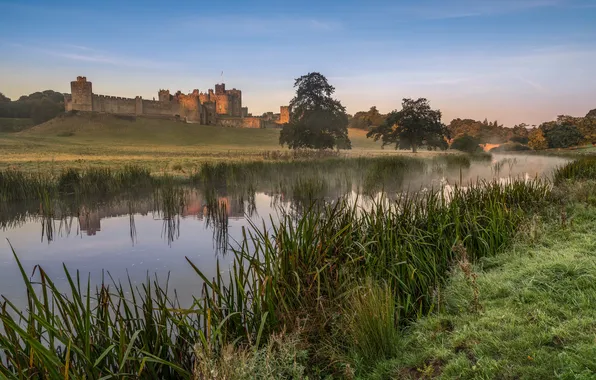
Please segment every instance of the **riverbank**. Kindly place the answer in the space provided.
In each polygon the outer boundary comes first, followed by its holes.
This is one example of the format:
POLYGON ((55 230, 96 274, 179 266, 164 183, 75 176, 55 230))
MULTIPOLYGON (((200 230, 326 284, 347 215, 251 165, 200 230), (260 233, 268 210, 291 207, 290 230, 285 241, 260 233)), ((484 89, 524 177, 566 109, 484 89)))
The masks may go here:
POLYGON ((401 355, 395 359, 380 363, 370 378, 381 379, 391 378, 492 379, 593 379, 596 373, 596 244, 596 182, 574 183, 565 189, 569 191, 564 207, 551 206, 548 211, 534 217, 522 228, 514 245, 494 258, 484 258, 472 266, 457 265, 445 290, 440 312, 416 322, 403 336, 401 355))
MULTIPOLYGON (((437 333, 426 329, 434 318, 459 320, 462 335, 469 332, 466 324, 487 312, 485 337, 505 322, 497 318, 502 309, 488 314, 492 293, 496 303, 510 294, 493 287, 507 283, 508 278, 481 280, 482 275, 532 253, 531 248, 550 243, 542 240, 549 228, 568 231, 577 223, 575 213, 594 203, 594 187, 581 181, 594 180, 596 160, 586 159, 569 164, 549 181, 526 178, 465 186, 450 185, 447 192, 394 193, 391 199, 368 199, 365 207, 355 207, 346 199, 326 199, 316 191, 323 182, 298 179, 295 188, 303 206, 308 199, 319 201, 310 207, 296 207, 271 226, 249 222, 233 251, 230 266, 217 264, 215 271, 188 263, 202 280, 202 287, 193 293, 197 300, 190 309, 183 307, 166 290, 167 284, 149 280, 140 288, 121 278, 99 284, 96 293, 74 272, 66 272, 70 291, 59 290, 44 271, 36 266, 33 283, 29 271, 22 270, 22 279, 28 289, 28 312, 7 303, 0 316, 5 334, 0 334, 0 343, 5 356, 1 374, 14 379, 18 371, 54 378, 107 375, 152 378, 341 378, 447 376, 462 365, 459 346, 446 340, 419 348, 437 333), (452 368, 447 350, 452 349, 456 358, 452 368), (46 292, 34 292, 37 280, 46 292)), ((339 167, 337 184, 348 185, 341 164, 361 171, 362 179, 378 186, 399 172, 421 177, 433 173, 441 178, 450 161, 426 162, 416 159, 385 160, 380 158, 323 164, 339 167)), ((206 189, 224 187, 226 194, 234 183, 251 183, 246 173, 255 172, 256 185, 263 186, 263 174, 288 171, 256 166, 227 165, 208 168, 197 179, 206 189)), ((554 307, 539 302, 521 310, 537 310, 539 317, 557 312, 554 307)), ((485 169, 499 180, 508 163, 489 165, 485 169)), ((543 297, 530 288, 521 295, 525 303, 543 297)), ((502 365, 517 375, 517 363, 505 356, 502 365)), ((512 278, 508 291, 518 300, 520 287, 512 278)), ((180 207, 176 197, 167 197, 163 209, 180 207)), ((495 335, 492 347, 515 337, 495 335)), ((468 356, 471 369, 488 359, 475 361, 468 356)), ((444 331, 453 331, 455 322, 445 324, 444 331)), ((179 194, 174 186, 165 188, 168 194, 179 194)), ((531 261, 524 261, 522 269, 532 269, 531 261)), ((561 241, 575 237, 553 234, 561 241)), ((527 270, 516 277, 519 281, 529 274, 527 270)), ((569 287, 569 296, 573 299, 576 289, 569 287)), ((300 171, 313 165, 301 162, 300 171)), ((484 372, 498 377, 504 372, 484 372)), ((450 164, 466 165, 459 159, 450 164)), ((474 175, 473 165, 467 174, 474 175)), ((575 312, 571 305, 567 315, 575 312)))

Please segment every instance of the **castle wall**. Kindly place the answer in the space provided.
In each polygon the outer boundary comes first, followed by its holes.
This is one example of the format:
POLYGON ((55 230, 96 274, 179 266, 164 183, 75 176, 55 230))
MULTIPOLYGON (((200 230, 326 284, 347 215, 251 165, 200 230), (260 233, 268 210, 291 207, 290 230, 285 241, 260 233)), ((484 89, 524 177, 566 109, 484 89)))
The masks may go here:
POLYGON ((241 107, 241 117, 248 117, 249 112, 248 111, 248 107, 241 107))
POLYGON ((230 115, 229 108, 229 99, 228 95, 224 94, 215 94, 214 96, 216 104, 216 113, 219 115, 230 115))
POLYGON ((261 118, 257 117, 244 117, 242 126, 244 128, 264 128, 263 121, 261 118))
POLYGON ((220 116, 217 120, 217 125, 227 127, 243 128, 243 119, 241 118, 229 117, 222 117, 220 116))
POLYGON ((136 99, 116 97, 114 96, 92 95, 93 103, 92 111, 119 114, 136 115, 136 99))
POLYGON ((195 95, 179 95, 178 97, 180 116, 187 119, 189 121, 197 122, 201 122, 201 105, 200 105, 198 93, 195 95))
POLYGON ((201 123, 205 125, 215 125, 216 123, 216 119, 217 115, 216 112, 215 103, 211 102, 206 102, 202 104, 202 113, 201 117, 202 117, 201 123))
POLYGON ((143 114, 149 116, 166 116, 173 117, 180 114, 179 104, 171 101, 165 102, 146 100, 142 100, 143 106, 143 114))

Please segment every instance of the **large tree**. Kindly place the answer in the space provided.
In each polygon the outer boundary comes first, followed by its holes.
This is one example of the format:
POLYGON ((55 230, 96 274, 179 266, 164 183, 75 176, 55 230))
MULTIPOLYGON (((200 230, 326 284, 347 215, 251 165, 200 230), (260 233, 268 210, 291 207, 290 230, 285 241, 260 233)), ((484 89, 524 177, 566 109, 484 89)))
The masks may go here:
POLYGON ((411 149, 415 154, 421 145, 435 146, 447 134, 447 128, 441 121, 441 111, 431 109, 428 100, 424 98, 420 98, 416 100, 405 98, 402 103, 402 109, 399 111, 396 110, 388 114, 385 120, 381 125, 374 128, 367 134, 367 137, 373 137, 375 141, 382 140, 383 146, 388 145, 395 145, 395 149, 411 149))
POLYGON ((348 119, 344 106, 332 96, 336 89, 329 84, 325 76, 317 72, 313 72, 295 79, 296 94, 289 104, 290 112, 290 121, 281 129, 279 141, 282 146, 287 144, 291 149, 304 148, 326 149, 335 147, 349 150, 351 146, 347 131, 348 119))
POLYGON ((596 120, 596 109, 594 109, 590 110, 586 115, 586 118, 595 118, 596 120))

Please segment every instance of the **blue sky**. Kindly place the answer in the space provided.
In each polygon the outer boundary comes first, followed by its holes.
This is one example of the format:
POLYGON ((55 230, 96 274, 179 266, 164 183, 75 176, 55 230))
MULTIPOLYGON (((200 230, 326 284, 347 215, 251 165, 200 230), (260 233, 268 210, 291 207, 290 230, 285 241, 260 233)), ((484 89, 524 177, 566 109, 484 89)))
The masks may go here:
POLYGON ((534 124, 555 118, 559 114, 583 115, 596 106, 596 0, 518 0, 298 1, 200 1, 106 0, 99 2, 65 1, 0 1, 0 91, 12 98, 46 88, 69 93, 69 82, 82 74, 92 81, 95 94, 153 98, 159 88, 187 91, 197 88, 204 91, 223 78, 227 86, 243 89, 243 103, 255 114, 277 110, 292 98, 294 78, 311 71, 322 72, 337 89, 336 95, 351 113, 376 105, 383 113, 399 107, 403 97, 425 97, 443 111, 445 123, 456 117, 497 120, 509 125, 523 122, 534 124))

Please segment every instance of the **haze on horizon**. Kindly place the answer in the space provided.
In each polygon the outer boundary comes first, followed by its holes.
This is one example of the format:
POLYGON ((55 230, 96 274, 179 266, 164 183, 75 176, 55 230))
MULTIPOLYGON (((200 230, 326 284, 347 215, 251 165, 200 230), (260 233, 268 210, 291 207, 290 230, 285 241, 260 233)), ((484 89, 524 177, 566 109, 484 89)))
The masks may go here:
POLYGON ((277 110, 292 99, 294 79, 311 71, 322 72, 336 88, 336 95, 352 114, 375 104, 382 113, 399 108, 403 97, 427 97, 434 108, 441 108, 445 123, 456 117, 497 120, 509 127, 519 123, 536 124, 553 119, 561 113, 581 117, 596 106, 596 21, 596 0, 472 0, 370 1, 365 4, 357 0, 284 2, 264 1, 191 2, 121 1, 108 0, 91 4, 74 1, 47 2, 38 0, 23 2, 0 0, 0 91, 11 98, 46 89, 69 92, 69 82, 81 74, 92 81, 94 93, 119 96, 153 98, 161 87, 187 92, 195 88, 204 90, 223 80, 227 86, 243 90, 243 103, 254 114, 277 110))

